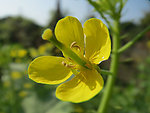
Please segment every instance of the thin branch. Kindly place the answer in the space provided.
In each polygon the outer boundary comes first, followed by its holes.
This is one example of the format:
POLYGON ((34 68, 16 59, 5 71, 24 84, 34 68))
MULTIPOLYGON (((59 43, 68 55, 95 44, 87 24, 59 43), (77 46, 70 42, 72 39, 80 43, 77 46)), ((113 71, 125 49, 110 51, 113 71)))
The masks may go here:
POLYGON ((106 70, 100 69, 100 73, 106 75, 112 76, 112 73, 110 71, 106 70))
POLYGON ((147 32, 150 31, 150 26, 148 26, 148 27, 143 30, 143 31, 138 34, 129 42, 122 47, 120 48, 118 52, 121 53, 130 47, 138 40, 147 32))
POLYGON ((129 35, 129 33, 127 33, 123 35, 120 37, 121 40, 127 38, 129 35))
POLYGON ((98 65, 94 65, 95 69, 101 74, 112 76, 112 73, 110 71, 106 70, 100 69, 98 65))

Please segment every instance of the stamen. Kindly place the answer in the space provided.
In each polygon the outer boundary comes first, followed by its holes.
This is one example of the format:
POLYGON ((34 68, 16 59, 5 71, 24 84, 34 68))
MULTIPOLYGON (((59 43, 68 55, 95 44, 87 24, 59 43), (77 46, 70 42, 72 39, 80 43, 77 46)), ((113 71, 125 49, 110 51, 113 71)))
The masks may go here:
POLYGON ((77 44, 75 41, 71 43, 70 48, 71 48, 76 44, 77 44))
POLYGON ((62 61, 62 64, 66 67, 70 68, 74 68, 75 66, 76 65, 67 64, 66 62, 62 61))
POLYGON ((67 64, 63 61, 62 62, 62 63, 65 67, 67 64))
POLYGON ((80 45, 79 47, 75 41, 71 43, 70 48, 74 48, 74 47, 80 50, 81 51, 80 45))
POLYGON ((76 66, 74 65, 68 65, 67 63, 66 67, 70 68, 74 68, 76 66))

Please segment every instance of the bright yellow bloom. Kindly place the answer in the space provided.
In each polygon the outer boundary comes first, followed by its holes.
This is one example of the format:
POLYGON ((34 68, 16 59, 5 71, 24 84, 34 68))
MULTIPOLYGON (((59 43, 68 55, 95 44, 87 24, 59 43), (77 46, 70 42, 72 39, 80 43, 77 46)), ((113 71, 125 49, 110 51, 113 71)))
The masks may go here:
POLYGON ((28 89, 32 87, 32 84, 30 83, 26 83, 22 86, 24 86, 24 88, 28 89))
POLYGON ((27 55, 27 51, 25 49, 21 49, 19 50, 12 50, 10 53, 11 56, 13 57, 17 57, 22 58, 26 56, 27 55))
POLYGON ((52 45, 47 43, 42 45, 38 48, 39 55, 40 54, 41 55, 45 54, 50 50, 52 49, 52 45))
POLYGON ((31 48, 30 50, 29 48, 30 55, 33 57, 37 57, 39 55, 37 50, 33 48, 31 48))
POLYGON ((17 51, 15 50, 11 50, 10 55, 12 57, 16 57, 17 55, 17 51))
POLYGON ((23 97, 27 96, 28 92, 26 91, 20 91, 18 95, 23 98, 23 97))
POLYGON ((22 49, 18 50, 18 57, 21 58, 25 57, 27 55, 27 51, 25 49, 22 49))
POLYGON ((44 45, 41 45, 38 49, 39 54, 45 54, 47 49, 44 45))
POLYGON ((150 40, 148 40, 146 44, 149 49, 150 49, 150 40))
POLYGON ((16 80, 21 78, 22 76, 20 72, 14 71, 12 73, 11 71, 11 76, 13 80, 16 80))
POLYGON ((32 61, 28 69, 29 77, 33 80, 39 83, 50 84, 58 84, 63 83, 57 87, 56 92, 56 97, 64 101, 68 101, 76 103, 82 102, 86 101, 90 99, 100 92, 102 90, 104 81, 102 77, 97 71, 94 67, 95 64, 98 64, 103 61, 108 59, 110 55, 111 47, 111 43, 108 30, 106 26, 100 20, 93 18, 86 21, 83 28, 81 24, 76 18, 69 16, 65 18, 60 20, 57 24, 55 30, 55 35, 58 41, 62 43, 67 47, 71 48, 79 57, 85 61, 86 61, 86 67, 87 65, 90 69, 81 66, 76 63, 70 58, 64 54, 65 58, 62 57, 46 56, 39 57, 32 61), (64 83, 63 82, 70 78, 73 72, 75 76, 70 80, 64 83))
POLYGON ((4 87, 8 87, 7 88, 11 86, 11 85, 10 81, 4 81, 3 83, 4 87))

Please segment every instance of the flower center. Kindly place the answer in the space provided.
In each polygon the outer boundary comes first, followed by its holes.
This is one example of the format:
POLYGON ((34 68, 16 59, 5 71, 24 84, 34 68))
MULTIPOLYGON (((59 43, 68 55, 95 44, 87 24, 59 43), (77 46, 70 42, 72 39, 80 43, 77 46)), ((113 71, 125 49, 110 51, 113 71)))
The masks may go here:
POLYGON ((77 43, 76 41, 75 41, 71 43, 70 48, 77 53, 78 56, 85 61, 86 61, 87 64, 85 65, 90 69, 92 69, 92 66, 90 62, 85 58, 84 53, 82 53, 81 48, 77 43))

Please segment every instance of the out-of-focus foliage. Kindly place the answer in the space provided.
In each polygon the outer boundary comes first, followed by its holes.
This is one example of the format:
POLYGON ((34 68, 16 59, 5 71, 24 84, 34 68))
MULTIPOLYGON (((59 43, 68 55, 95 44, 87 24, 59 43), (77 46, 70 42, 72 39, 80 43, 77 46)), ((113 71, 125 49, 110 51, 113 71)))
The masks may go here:
POLYGON ((25 19, 21 17, 7 17, 0 20, 0 43, 10 44, 11 43, 18 43, 26 47, 33 46, 38 46, 41 41, 42 41, 41 38, 36 38, 39 37, 40 37, 41 33, 41 28, 43 28, 29 20, 25 19))
POLYGON ((145 27, 145 26, 150 25, 150 12, 146 12, 148 13, 145 13, 145 19, 144 17, 141 21, 141 25, 145 27))
POLYGON ((112 15, 117 14, 121 13, 121 10, 124 6, 127 1, 128 0, 112 0, 114 1, 110 0, 105 1, 107 0, 98 0, 97 2, 100 7, 99 6, 100 9, 103 13, 111 15, 112 18, 117 18, 112 15), (110 10, 111 8, 111 12, 110 10), (115 12, 112 12, 113 11, 115 12), (113 13, 115 14, 112 14, 113 13))
POLYGON ((102 18, 104 18, 107 24, 109 24, 109 28, 111 24, 110 21, 109 23, 110 20, 118 20, 122 15, 121 11, 122 11, 123 8, 127 1, 128 0, 112 0, 114 1, 110 0, 105 1, 107 0, 95 0, 97 1, 93 0, 88 0, 89 3, 93 6, 94 6, 94 7, 98 12, 102 18), (109 17, 109 20, 109 22, 108 20, 109 17))

